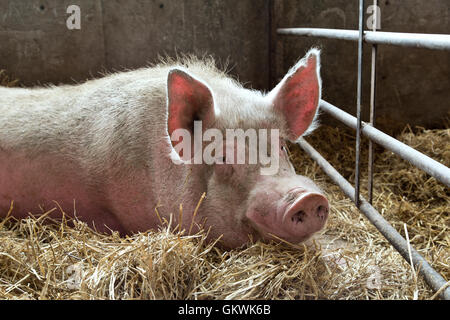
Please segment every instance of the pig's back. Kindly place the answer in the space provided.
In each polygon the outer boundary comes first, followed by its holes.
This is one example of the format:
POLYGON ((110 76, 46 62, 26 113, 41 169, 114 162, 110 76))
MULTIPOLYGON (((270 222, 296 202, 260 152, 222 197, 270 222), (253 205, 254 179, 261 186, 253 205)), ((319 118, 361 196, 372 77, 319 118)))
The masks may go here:
POLYGON ((163 64, 153 67, 112 74, 77 85, 54 86, 43 88, 0 88, 0 150, 24 150, 29 154, 51 154, 56 153, 88 164, 92 167, 99 166, 114 155, 121 155, 124 161, 129 161, 132 165, 148 156, 146 147, 156 142, 153 140, 166 138, 167 105, 166 98, 167 75, 170 69, 180 65, 205 82, 217 93, 228 92, 228 98, 233 87, 241 91, 239 84, 214 67, 213 60, 205 62, 194 59, 186 59, 182 61, 163 64))

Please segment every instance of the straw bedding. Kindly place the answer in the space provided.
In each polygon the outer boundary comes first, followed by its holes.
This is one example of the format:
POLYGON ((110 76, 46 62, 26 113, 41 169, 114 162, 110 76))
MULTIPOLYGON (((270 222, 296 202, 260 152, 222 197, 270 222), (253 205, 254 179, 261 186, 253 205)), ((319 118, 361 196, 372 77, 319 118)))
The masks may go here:
MULTIPOLYGON (((83 223, 74 221, 74 226, 69 227, 66 220, 61 223, 47 224, 45 216, 18 221, 11 219, 0 220, 0 299, 414 299, 432 299, 437 298, 423 280, 354 206, 309 157, 295 145, 290 145, 290 151, 292 160, 298 172, 315 180, 326 191, 332 207, 326 229, 306 244, 272 243, 255 243, 239 249, 225 251, 205 242, 205 232, 190 236, 184 235, 172 226, 124 238, 116 234, 104 235, 94 232, 83 223)), ((404 236, 404 224, 406 224, 411 244, 448 280, 450 276, 449 189, 426 174, 389 152, 376 148, 374 206, 404 236)), ((347 180, 354 181, 354 132, 343 127, 335 128, 324 125, 306 138, 347 180)), ((440 130, 416 129, 414 133, 408 128, 397 138, 446 165, 450 165, 450 129, 440 130)), ((363 170, 362 181, 363 196, 367 179, 363 170)), ((366 163, 367 154, 363 143, 362 163, 366 163)))

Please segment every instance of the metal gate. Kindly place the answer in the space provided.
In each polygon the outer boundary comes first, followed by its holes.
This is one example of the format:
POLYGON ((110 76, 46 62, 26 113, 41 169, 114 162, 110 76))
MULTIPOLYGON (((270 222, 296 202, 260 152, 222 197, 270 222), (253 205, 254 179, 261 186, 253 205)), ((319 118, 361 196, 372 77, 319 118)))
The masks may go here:
MULTIPOLYGON (((382 216, 372 205, 373 175, 373 142, 374 142, 393 152, 434 177, 441 182, 450 187, 450 169, 444 165, 432 159, 375 128, 375 107, 376 65, 377 45, 392 45, 450 51, 450 35, 409 33, 377 32, 375 23, 372 31, 364 31, 364 0, 359 0, 359 30, 349 30, 310 28, 283 28, 277 29, 277 34, 337 39, 353 41, 358 41, 357 111, 357 117, 352 116, 335 106, 323 100, 320 101, 320 109, 352 128, 356 130, 355 188, 304 139, 300 137, 299 144, 304 151, 315 160, 323 170, 355 204, 358 208, 403 257, 408 263, 412 263, 424 278, 428 285, 444 299, 450 300, 450 282, 446 282, 415 249, 409 247, 408 243, 382 216), (372 55, 371 70, 370 122, 366 123, 361 121, 362 74, 362 66, 363 43, 371 44, 372 55), (368 171, 369 175, 368 190, 369 199, 367 200, 360 196, 360 149, 361 133, 369 139, 369 156, 368 171)), ((374 10, 374 21, 377 21, 377 10, 374 10)), ((377 8, 377 0, 373 0, 373 5, 377 8)))

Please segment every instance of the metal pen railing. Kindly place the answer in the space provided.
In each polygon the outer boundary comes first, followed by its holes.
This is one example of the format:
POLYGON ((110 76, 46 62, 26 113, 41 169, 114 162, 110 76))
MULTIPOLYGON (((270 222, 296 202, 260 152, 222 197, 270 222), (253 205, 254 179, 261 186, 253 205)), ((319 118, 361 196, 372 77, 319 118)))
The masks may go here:
MULTIPOLYGON (((375 128, 375 112, 376 62, 377 45, 382 44, 423 48, 438 50, 450 50, 450 35, 407 33, 378 32, 375 25, 372 31, 364 31, 364 0, 359 0, 359 30, 348 30, 309 28, 283 28, 277 29, 277 34, 286 35, 320 37, 353 41, 358 41, 358 69, 357 92, 357 108, 355 117, 325 101, 320 100, 320 109, 347 125, 356 130, 355 188, 346 180, 311 146, 303 139, 298 140, 301 148, 313 158, 324 171, 356 205, 358 208, 403 257, 410 264, 410 255, 408 251, 408 243, 381 215, 371 204, 372 200, 373 178, 373 142, 377 143, 423 170, 441 182, 450 187, 450 172, 449 168, 375 128), (362 66, 363 43, 372 44, 371 80, 370 123, 361 122, 362 66), (361 132, 369 139, 369 183, 368 187, 369 202, 360 197, 360 146, 361 132)), ((450 288, 444 278, 432 268, 430 264, 415 250, 411 247, 411 256, 412 264, 417 268, 428 284, 434 291, 438 292, 441 298, 450 300, 450 288)), ((378 1, 374 0, 374 6, 376 6, 378 1)), ((377 21, 376 15, 373 20, 377 21)))
MULTIPOLYGON (((450 50, 450 35, 442 34, 405 33, 364 31, 363 37, 363 41, 370 44, 384 44, 409 47, 425 48, 437 50, 450 50)), ((320 28, 281 28, 276 32, 283 35, 290 35, 314 37, 355 41, 359 41, 359 34, 357 30, 330 29, 320 28)))

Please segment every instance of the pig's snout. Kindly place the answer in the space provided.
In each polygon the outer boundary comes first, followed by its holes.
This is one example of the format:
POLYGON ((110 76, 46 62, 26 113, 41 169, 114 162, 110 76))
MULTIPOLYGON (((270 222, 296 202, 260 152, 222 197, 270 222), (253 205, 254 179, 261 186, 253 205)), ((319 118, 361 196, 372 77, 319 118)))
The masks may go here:
POLYGON ((280 238, 293 243, 298 243, 307 239, 324 227, 328 217, 329 211, 329 205, 325 196, 316 188, 309 188, 297 187, 281 194, 277 192, 266 192, 263 194, 259 193, 253 198, 254 202, 250 207, 247 216, 254 224, 257 229, 264 239, 280 238))
MULTIPOLYGON (((293 204, 288 202, 285 206, 281 205, 281 212, 277 213, 282 215, 280 229, 284 230, 287 237, 295 241, 298 240, 300 241, 323 228, 328 217, 329 205, 327 199, 322 195, 318 193, 302 193, 294 198, 293 204)), ((288 194, 288 198, 293 198, 293 194, 288 194)))

